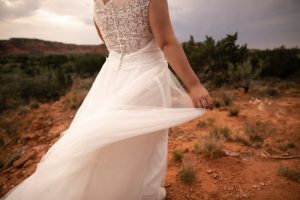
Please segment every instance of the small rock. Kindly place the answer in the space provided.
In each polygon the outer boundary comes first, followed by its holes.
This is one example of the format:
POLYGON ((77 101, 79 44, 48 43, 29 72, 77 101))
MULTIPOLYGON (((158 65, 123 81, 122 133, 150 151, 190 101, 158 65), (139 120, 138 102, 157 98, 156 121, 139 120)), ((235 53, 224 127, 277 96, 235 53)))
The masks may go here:
POLYGON ((263 186, 266 184, 263 182, 259 182, 260 185, 263 186))
POLYGON ((207 170, 207 173, 210 174, 214 171, 211 170, 207 170))
POLYGON ((178 136, 177 139, 179 140, 183 140, 184 137, 182 136, 178 136))
POLYGON ((212 176, 215 180, 218 176, 218 174, 217 173, 213 173, 212 176))
POLYGON ((259 185, 252 185, 252 187, 257 189, 258 187, 259 189, 259 185))
POLYGON ((47 120, 47 124, 49 125, 53 124, 53 118, 52 120, 51 118, 47 120))

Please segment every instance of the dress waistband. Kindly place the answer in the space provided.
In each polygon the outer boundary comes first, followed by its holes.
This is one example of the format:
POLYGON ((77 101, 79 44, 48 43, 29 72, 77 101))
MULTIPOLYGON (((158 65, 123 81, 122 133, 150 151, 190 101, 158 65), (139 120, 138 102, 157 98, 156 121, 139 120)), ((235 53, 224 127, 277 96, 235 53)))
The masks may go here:
POLYGON ((118 70, 131 68, 139 66, 148 64, 152 64, 160 62, 162 62, 166 63, 167 61, 162 51, 158 46, 154 39, 153 38, 146 46, 135 52, 127 54, 121 53, 116 52, 112 50, 109 54, 107 58, 107 62, 112 62, 117 69, 118 70))

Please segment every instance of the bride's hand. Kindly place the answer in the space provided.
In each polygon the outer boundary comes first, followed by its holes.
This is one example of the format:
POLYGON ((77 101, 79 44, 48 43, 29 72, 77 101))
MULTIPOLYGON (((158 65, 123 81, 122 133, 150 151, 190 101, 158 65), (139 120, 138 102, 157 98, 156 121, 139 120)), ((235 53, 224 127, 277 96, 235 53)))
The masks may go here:
POLYGON ((210 109, 212 110, 213 108, 212 104, 213 104, 212 98, 210 96, 208 92, 204 86, 200 83, 198 83, 196 84, 190 88, 190 93, 193 101, 194 107, 210 109))

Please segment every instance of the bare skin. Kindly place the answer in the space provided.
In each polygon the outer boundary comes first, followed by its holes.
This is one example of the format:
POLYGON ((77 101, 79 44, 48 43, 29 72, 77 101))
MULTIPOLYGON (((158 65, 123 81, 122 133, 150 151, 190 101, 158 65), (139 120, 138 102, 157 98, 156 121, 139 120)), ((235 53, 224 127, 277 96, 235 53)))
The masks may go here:
POLYGON ((168 4, 167 0, 151 0, 149 6, 149 21, 152 31, 157 42, 160 47, 163 51, 165 56, 172 68, 180 78, 189 90, 191 94, 195 107, 209 108, 212 109, 212 100, 208 92, 204 86, 200 82, 198 78, 192 69, 189 63, 182 47, 178 41, 175 35, 171 22, 169 14, 168 4))
MULTIPOLYGON (((174 32, 171 22, 169 14, 168 4, 167 0, 150 0, 148 11, 149 13, 149 21, 151 29, 156 40, 159 46, 162 50, 168 62, 172 68, 179 77, 183 82, 190 92, 193 101, 194 107, 212 109, 212 99, 209 94, 205 87, 203 86, 191 67, 181 45, 178 41, 174 32)), ((98 34, 102 41, 104 42, 102 35, 94 20, 94 23, 98 34)))

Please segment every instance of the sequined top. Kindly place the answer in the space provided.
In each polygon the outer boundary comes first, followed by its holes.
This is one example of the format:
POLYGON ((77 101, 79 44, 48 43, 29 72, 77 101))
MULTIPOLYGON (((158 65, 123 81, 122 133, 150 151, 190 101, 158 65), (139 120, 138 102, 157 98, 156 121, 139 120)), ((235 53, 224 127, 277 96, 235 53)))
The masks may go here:
POLYGON ((148 18, 148 10, 149 0, 110 0, 104 4, 103 0, 94 0, 94 12, 93 17, 97 26, 100 31, 109 52, 112 50, 118 53, 127 54, 132 53, 140 49, 145 46, 153 39, 153 35, 150 26, 148 18))

